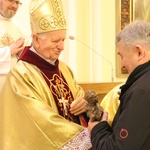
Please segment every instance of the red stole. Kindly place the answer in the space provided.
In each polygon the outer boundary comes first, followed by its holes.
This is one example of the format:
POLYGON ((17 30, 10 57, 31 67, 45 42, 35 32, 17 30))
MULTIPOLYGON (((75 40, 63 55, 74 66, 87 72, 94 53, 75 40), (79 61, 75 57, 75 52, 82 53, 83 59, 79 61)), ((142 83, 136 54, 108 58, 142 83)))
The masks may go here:
POLYGON ((87 126, 87 124, 83 116, 81 115, 79 118, 79 119, 70 113, 69 108, 70 110, 70 105, 74 99, 74 98, 66 80, 61 72, 58 67, 59 63, 59 60, 56 60, 55 65, 53 65, 48 62, 39 56, 35 53, 30 50, 29 51, 30 47, 25 47, 25 48, 19 59, 37 66, 40 70, 44 78, 52 93, 60 115, 64 117, 68 120, 78 123, 84 126, 87 126), (66 105, 67 114, 65 114, 65 111, 63 103, 67 104, 66 105))
POLYGON ((55 65, 53 65, 49 63, 45 60, 39 56, 35 53, 28 49, 31 47, 26 47, 23 52, 19 59, 20 60, 22 60, 37 66, 41 71, 44 78, 52 93, 58 109, 60 115, 71 121, 74 121, 74 116, 71 114, 70 113, 69 108, 70 110, 70 105, 74 99, 71 91, 70 90, 68 85, 63 75, 59 69, 58 67, 59 61, 60 60, 56 60, 55 65), (67 101, 65 102, 64 103, 66 104, 66 108, 68 111, 67 115, 66 116, 64 108, 63 101, 67 101))

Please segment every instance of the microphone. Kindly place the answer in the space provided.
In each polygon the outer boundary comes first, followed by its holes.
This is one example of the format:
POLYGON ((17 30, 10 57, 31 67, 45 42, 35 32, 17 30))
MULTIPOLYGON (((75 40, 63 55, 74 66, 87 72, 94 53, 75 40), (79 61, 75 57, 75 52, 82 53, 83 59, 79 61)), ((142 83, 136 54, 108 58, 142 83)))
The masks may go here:
POLYGON ((112 63, 103 56, 101 55, 93 49, 86 44, 80 40, 71 35, 69 37, 70 40, 77 40, 78 41, 91 50, 93 51, 91 52, 93 52, 102 58, 108 63, 110 64, 111 68, 111 81, 114 82, 114 76, 113 71, 114 71, 112 63))

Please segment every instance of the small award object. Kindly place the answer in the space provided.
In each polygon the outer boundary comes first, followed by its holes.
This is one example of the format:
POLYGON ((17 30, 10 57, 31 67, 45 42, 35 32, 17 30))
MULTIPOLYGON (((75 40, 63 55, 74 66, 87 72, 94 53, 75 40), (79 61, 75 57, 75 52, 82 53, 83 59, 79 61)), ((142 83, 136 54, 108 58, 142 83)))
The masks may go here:
POLYGON ((85 99, 88 103, 87 102, 86 111, 87 115, 90 119, 92 122, 97 121, 101 121, 103 115, 104 109, 100 106, 98 94, 93 90, 87 90, 89 91, 85 92, 85 99))

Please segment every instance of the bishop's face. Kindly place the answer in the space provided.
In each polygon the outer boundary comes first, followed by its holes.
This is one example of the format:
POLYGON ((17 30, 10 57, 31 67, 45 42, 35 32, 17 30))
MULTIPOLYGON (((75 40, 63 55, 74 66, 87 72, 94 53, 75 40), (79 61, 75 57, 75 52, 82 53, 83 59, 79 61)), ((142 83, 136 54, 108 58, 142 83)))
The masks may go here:
POLYGON ((8 18, 12 18, 16 13, 18 9, 21 4, 19 0, 0 0, 0 13, 3 17, 8 18))
POLYGON ((49 59, 52 61, 54 61, 58 59, 61 53, 64 49, 64 43, 66 36, 66 30, 55 30, 57 31, 53 31, 46 33, 38 35, 33 35, 33 43, 35 47, 35 48, 39 54, 43 56, 44 58, 49 59))

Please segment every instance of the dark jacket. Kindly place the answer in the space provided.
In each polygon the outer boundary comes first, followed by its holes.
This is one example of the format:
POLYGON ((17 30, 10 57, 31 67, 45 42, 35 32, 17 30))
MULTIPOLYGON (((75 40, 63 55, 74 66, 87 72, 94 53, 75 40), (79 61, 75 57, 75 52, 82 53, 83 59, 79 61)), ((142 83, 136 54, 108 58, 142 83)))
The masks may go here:
POLYGON ((112 127, 110 127, 108 123, 105 121, 100 123, 94 127, 91 133, 91 139, 93 147, 93 150, 150 150, 150 61, 146 63, 137 67, 130 75, 126 83, 121 87, 120 104, 119 108, 113 121, 112 127))

